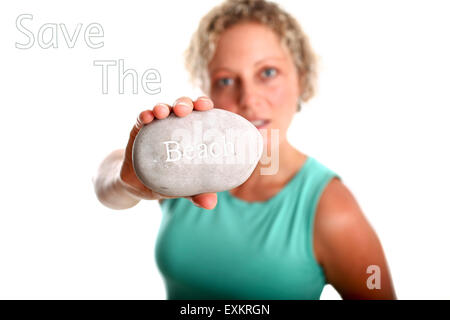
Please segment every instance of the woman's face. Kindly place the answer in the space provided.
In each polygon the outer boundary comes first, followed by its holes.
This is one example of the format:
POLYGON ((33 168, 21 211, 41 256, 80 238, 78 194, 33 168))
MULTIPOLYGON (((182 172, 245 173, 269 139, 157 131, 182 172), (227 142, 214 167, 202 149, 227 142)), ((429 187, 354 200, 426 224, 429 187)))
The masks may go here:
POLYGON ((291 55, 287 48, 281 45, 278 37, 270 28, 258 23, 247 22, 232 26, 221 34, 213 57, 208 66, 211 86, 209 94, 217 108, 221 108, 238 114, 250 121, 259 129, 266 129, 270 140, 270 129, 279 129, 279 144, 286 139, 286 133, 297 107, 297 101, 300 94, 299 81, 296 68, 291 55))

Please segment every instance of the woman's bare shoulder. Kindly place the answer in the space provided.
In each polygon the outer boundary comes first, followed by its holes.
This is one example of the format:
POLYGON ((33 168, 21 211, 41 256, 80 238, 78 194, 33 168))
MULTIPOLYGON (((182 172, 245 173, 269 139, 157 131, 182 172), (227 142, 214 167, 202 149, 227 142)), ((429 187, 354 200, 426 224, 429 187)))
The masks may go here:
POLYGON ((314 242, 317 258, 322 264, 325 253, 330 246, 329 244, 334 241, 343 241, 345 236, 345 232, 361 226, 367 224, 363 214, 355 198, 349 189, 339 178, 335 177, 328 184, 323 191, 316 209, 314 225, 314 242))
POLYGON ((316 221, 324 226, 331 222, 334 224, 339 220, 356 218, 362 215, 362 211, 353 194, 347 186, 338 178, 334 177, 326 186, 322 194, 317 207, 316 216, 316 221))
POLYGON ((343 298, 361 297, 368 298, 383 298, 390 299, 395 298, 395 294, 381 243, 375 231, 369 223, 352 193, 346 185, 340 180, 336 178, 331 180, 323 192, 317 208, 314 229, 314 248, 318 262, 322 265, 329 283, 333 285, 343 298), (366 284, 367 276, 366 269, 373 265, 377 266, 381 272, 382 290, 368 290, 366 284))

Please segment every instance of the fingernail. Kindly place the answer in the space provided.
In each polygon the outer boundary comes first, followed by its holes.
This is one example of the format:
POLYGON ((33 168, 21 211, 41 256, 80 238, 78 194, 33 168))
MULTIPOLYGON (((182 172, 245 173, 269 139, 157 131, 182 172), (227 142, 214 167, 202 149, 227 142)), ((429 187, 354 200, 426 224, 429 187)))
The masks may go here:
POLYGON ((210 106, 214 105, 213 104, 211 100, 210 98, 209 100, 209 98, 205 96, 202 96, 197 99, 205 102, 210 106))
POLYGON ((166 104, 162 103, 158 103, 154 106, 156 107, 159 106, 166 107, 166 104))
POLYGON ((190 108, 192 108, 192 104, 191 106, 189 103, 182 101, 175 101, 173 105, 174 108, 176 105, 180 105, 190 108))

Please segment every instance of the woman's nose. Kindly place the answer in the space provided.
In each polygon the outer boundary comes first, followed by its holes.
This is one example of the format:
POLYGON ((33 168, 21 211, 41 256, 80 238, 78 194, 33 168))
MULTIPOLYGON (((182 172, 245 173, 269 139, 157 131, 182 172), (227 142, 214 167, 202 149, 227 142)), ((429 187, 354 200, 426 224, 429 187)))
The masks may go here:
POLYGON ((246 83, 241 85, 241 89, 239 102, 239 106, 242 111, 247 112, 254 112, 258 107, 260 103, 260 99, 257 90, 254 85, 246 83))

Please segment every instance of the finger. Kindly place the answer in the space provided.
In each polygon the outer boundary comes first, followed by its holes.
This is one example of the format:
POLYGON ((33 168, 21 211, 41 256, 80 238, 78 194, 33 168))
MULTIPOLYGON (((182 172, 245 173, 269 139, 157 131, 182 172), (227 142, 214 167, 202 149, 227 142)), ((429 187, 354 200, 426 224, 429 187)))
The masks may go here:
POLYGON ((154 117, 154 115, 152 111, 150 110, 144 110, 146 111, 142 111, 139 115, 138 120, 140 120, 142 125, 145 125, 153 121, 154 117))
POLYGON ((139 131, 143 126, 144 125, 149 123, 154 120, 154 116, 151 110, 146 110, 141 112, 138 116, 135 124, 132 129, 130 133, 130 140, 134 140, 134 139, 139 131))
POLYGON ((200 111, 205 111, 214 108, 214 104, 212 100, 208 97, 206 96, 202 96, 198 98, 194 102, 194 109, 200 111))
POLYGON ((167 117, 170 114, 171 110, 171 106, 167 105, 169 104, 162 103, 157 103, 153 109, 153 112, 154 116, 158 119, 163 119, 167 117))
POLYGON ((217 204, 217 194, 215 193, 203 193, 205 194, 201 194, 193 196, 192 197, 192 201, 196 204, 201 207, 209 210, 214 209, 217 204))
POLYGON ((175 115, 179 117, 183 117, 191 113, 193 109, 193 103, 191 99, 187 97, 181 97, 175 101, 172 108, 175 115))

